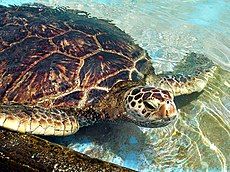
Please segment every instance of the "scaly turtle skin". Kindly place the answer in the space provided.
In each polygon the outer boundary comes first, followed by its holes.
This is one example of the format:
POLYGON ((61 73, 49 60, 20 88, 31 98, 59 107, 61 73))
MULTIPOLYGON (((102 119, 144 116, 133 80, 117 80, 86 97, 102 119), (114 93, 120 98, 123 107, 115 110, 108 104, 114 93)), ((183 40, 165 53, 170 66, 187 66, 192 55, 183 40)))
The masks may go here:
POLYGON ((207 82, 207 78, 213 73, 215 67, 212 62, 203 56, 192 53, 186 57, 182 64, 178 65, 173 73, 155 75, 151 60, 146 51, 134 43, 131 37, 108 21, 90 17, 86 12, 57 8, 55 9, 41 5, 25 5, 21 6, 0 7, 0 126, 12 130, 25 133, 48 135, 67 135, 75 133, 80 127, 92 124, 99 121, 128 121, 144 127, 160 127, 169 124, 178 114, 173 100, 173 96, 192 93, 203 89, 207 82))

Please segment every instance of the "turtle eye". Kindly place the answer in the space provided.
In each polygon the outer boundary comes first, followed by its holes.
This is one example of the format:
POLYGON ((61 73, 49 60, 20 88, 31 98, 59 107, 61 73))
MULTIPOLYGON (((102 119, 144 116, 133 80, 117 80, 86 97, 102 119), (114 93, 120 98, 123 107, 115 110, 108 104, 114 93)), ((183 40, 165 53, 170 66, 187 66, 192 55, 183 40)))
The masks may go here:
POLYGON ((158 108, 158 104, 154 103, 156 102, 150 101, 145 101, 143 102, 145 106, 145 107, 149 108, 147 109, 156 110, 158 108))

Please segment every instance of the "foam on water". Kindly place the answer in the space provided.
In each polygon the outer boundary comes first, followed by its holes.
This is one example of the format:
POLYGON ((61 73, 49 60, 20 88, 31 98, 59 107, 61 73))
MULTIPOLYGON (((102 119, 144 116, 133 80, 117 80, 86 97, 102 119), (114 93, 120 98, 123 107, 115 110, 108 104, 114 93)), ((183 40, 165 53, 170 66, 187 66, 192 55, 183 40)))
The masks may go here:
POLYGON ((180 115, 176 123, 167 127, 156 129, 141 128, 131 124, 99 124, 81 129, 76 135, 57 139, 56 141, 88 155, 119 164, 140 171, 154 171, 158 170, 171 171, 182 171, 186 170, 207 171, 228 171, 230 162, 230 84, 230 32, 229 25, 230 3, 224 0, 214 1, 191 0, 157 1, 99 0, 36 0, 47 5, 69 6, 71 8, 86 11, 97 17, 112 20, 115 24, 133 37, 137 43, 148 51, 154 62, 154 66, 158 72, 167 70, 170 71, 189 52, 203 53, 220 66, 204 91, 199 97, 192 101, 188 97, 188 104, 180 108, 180 115))

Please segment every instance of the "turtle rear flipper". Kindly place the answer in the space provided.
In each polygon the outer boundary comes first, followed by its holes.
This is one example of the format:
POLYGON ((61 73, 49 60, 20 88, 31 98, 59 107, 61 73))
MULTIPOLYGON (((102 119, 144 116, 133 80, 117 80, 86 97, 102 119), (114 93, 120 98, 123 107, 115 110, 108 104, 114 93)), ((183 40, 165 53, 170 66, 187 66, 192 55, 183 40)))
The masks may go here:
POLYGON ((75 117, 73 116, 68 115, 60 110, 52 109, 45 109, 38 107, 31 107, 23 105, 17 104, 12 104, 8 105, 0 105, 0 126, 11 130, 16 131, 23 133, 28 133, 40 135, 53 135, 60 136, 69 135, 75 133, 79 128, 79 124, 75 117))
POLYGON ((172 90, 175 96, 180 95, 186 94, 190 94, 194 92, 201 92, 207 84, 210 77, 212 77, 214 72, 216 69, 216 67, 214 63, 204 55, 194 53, 190 53, 175 67, 173 72, 169 72, 161 74, 157 76, 159 80, 158 80, 157 84, 158 87, 169 90, 172 90))

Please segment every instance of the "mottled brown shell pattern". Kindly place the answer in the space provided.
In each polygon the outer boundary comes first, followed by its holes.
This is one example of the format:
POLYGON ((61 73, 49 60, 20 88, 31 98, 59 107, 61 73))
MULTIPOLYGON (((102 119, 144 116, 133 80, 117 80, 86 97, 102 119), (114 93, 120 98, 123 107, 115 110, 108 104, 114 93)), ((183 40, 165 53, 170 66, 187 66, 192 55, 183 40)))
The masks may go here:
POLYGON ((87 103, 91 104, 109 91, 117 82, 130 80, 137 81, 142 79, 150 66, 150 58, 143 49, 136 45, 130 37, 114 25, 107 21, 91 17, 87 13, 63 9, 54 9, 42 6, 31 7, 27 6, 6 8, 0 5, 0 102, 5 103, 13 102, 22 104, 37 105, 48 108, 55 107, 66 107, 73 106, 84 107, 87 103))

